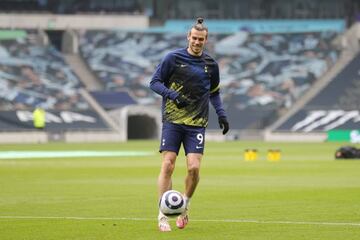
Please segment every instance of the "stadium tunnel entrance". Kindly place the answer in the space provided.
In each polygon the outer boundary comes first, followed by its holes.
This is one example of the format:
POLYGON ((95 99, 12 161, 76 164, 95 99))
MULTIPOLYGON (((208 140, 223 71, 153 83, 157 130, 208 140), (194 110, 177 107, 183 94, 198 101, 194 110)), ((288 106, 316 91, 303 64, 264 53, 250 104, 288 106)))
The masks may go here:
POLYGON ((128 139, 154 139, 158 136, 156 119, 146 115, 131 115, 129 116, 128 117, 128 125, 127 127, 128 139))
POLYGON ((47 35, 50 42, 57 50, 61 52, 62 51, 63 39, 63 35, 65 31, 63 30, 45 30, 45 32, 47 35))
POLYGON ((158 139, 160 135, 161 125, 161 112, 159 106, 130 105, 125 107, 114 110, 108 112, 109 115, 119 127, 120 134, 123 134, 123 138, 127 140, 136 139, 158 139))

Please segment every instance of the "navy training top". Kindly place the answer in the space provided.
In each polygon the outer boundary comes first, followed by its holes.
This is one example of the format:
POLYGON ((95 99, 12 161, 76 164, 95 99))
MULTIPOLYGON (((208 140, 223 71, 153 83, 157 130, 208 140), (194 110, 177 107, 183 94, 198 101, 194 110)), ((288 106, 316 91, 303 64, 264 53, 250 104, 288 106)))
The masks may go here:
POLYGON ((189 54, 186 48, 182 48, 168 53, 157 67, 150 83, 150 88, 163 97, 162 106, 162 113, 163 121, 167 121, 173 123, 194 126, 206 127, 208 123, 209 99, 215 109, 218 117, 226 117, 219 94, 219 70, 217 62, 204 52, 201 56, 194 56, 189 54), (184 96, 191 104, 183 108, 178 109, 173 101, 179 95, 184 96))

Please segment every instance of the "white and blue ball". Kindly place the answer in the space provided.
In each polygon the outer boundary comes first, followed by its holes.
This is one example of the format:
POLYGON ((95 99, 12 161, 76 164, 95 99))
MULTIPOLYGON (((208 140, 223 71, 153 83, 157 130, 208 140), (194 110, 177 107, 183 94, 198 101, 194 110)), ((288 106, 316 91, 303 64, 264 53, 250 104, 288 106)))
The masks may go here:
POLYGON ((175 216, 177 216, 181 214, 185 211, 186 205, 185 201, 182 194, 179 192, 175 190, 169 190, 164 193, 161 198, 159 204, 159 208, 161 212, 165 215, 170 217, 175 216))

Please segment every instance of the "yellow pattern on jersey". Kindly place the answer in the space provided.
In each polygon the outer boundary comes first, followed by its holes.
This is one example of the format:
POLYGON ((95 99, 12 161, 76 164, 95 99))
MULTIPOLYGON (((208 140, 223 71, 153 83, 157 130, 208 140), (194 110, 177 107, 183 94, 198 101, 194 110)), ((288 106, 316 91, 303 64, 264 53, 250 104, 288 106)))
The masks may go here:
MULTIPOLYGON (((193 126, 206 126, 207 124, 207 119, 195 116, 198 115, 196 111, 196 104, 191 104, 183 108, 179 109, 178 109, 173 100, 167 99, 166 101, 165 108, 166 114, 165 114, 167 122, 168 121, 177 124, 183 124, 193 126)), ((172 89, 180 93, 183 86, 173 82, 170 87, 170 89, 172 89)), ((188 98, 187 99, 186 95, 182 95, 190 102, 193 100, 188 98)))

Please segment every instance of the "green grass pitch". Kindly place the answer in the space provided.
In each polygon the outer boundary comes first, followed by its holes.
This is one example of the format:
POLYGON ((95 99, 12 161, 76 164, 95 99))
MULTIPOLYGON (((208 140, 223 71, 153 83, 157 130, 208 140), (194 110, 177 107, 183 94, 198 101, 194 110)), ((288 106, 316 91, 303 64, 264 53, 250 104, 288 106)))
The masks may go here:
MULTIPOLYGON (((334 150, 342 145, 338 143, 274 143, 234 141, 221 143, 215 142, 207 142, 201 170, 201 179, 191 203, 189 225, 183 230, 176 229, 174 220, 170 220, 174 231, 167 233, 160 233, 157 228, 157 177, 160 166, 160 155, 157 151, 159 141, 131 141, 127 143, 109 144, 68 144, 0 145, 0 154, 19 151, 126 151, 147 152, 151 155, 133 156, 16 158, 18 159, 0 158, 0 240, 30 239, 39 240, 81 239, 85 240, 98 239, 117 239, 121 240, 148 239, 188 239, 199 240, 256 239, 297 240, 322 239, 326 240, 353 239, 360 239, 360 160, 334 160, 334 150), (279 148, 282 152, 281 160, 277 162, 267 162, 266 153, 269 148, 279 148), (256 148, 259 152, 259 160, 251 162, 244 160, 244 152, 245 148, 256 148)), ((183 151, 177 161, 177 165, 173 180, 174 189, 183 191, 183 184, 186 171, 183 151)))

